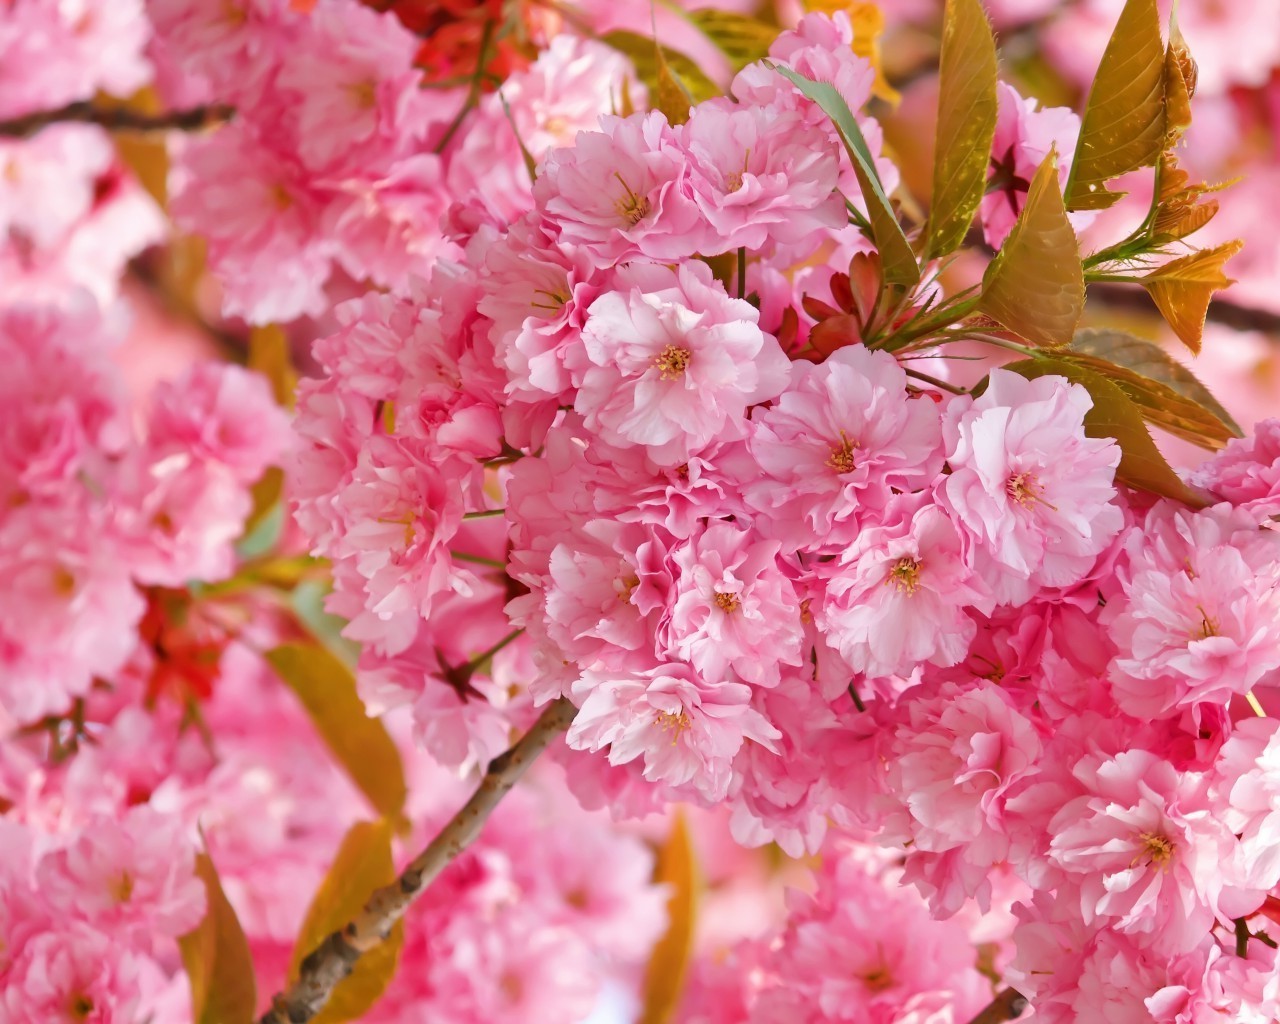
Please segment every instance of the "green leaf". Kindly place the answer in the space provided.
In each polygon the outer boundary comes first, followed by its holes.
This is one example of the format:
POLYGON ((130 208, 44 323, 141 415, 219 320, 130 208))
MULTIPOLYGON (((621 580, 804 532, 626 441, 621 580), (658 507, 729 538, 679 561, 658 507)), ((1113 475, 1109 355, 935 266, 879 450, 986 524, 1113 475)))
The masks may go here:
POLYGON ((1208 307, 1214 292, 1235 283, 1224 272, 1225 263, 1241 250, 1243 242, 1232 241, 1209 249, 1200 250, 1160 266, 1137 280, 1149 293, 1164 317, 1182 342, 1194 353, 1199 353, 1208 307))
POLYGON ((292 644, 277 647, 267 652, 265 658, 277 674, 301 700, 318 731, 337 760, 379 813, 398 826, 402 823, 406 787, 402 762, 398 750, 381 722, 368 716, 357 692, 353 673, 339 658, 318 644, 292 644))
POLYGON ((256 1008, 256 987, 254 966, 247 941, 234 910, 227 899, 212 861, 206 853, 199 853, 196 862, 196 873, 204 882, 207 902, 205 916, 195 929, 178 940, 183 965, 188 975, 192 997, 192 1019, 195 1024, 252 1024, 256 1008))
POLYGON ((1039 347, 1058 347, 1070 343, 1085 304, 1085 283, 1075 233, 1068 219, 1059 188, 1056 152, 1051 151, 1033 178, 1022 213, 996 257, 985 271, 978 310, 1039 347))
POLYGON ((249 337, 247 364, 249 368, 262 374, 270 382, 277 404, 289 409, 293 409, 297 379, 297 372, 293 365, 288 338, 283 329, 276 324, 252 328, 249 337))
POLYGON ((667 931, 655 946, 646 971, 642 1006, 638 1024, 665 1024, 673 1018, 682 994, 692 952, 697 909, 698 875, 696 860, 684 815, 677 810, 669 837, 658 851, 654 881, 670 886, 667 931))
POLYGON ((659 56, 690 96, 695 104, 720 95, 720 91, 692 59, 682 53, 656 43, 654 39, 628 31, 616 30, 601 36, 602 41, 630 58, 636 69, 637 76, 646 85, 652 98, 658 96, 660 67, 659 56))
POLYGON ((1088 330, 1078 332, 1069 349, 1062 355, 1110 379, 1135 403, 1146 421, 1191 442, 1212 449, 1222 448, 1231 438, 1244 435, 1227 411, 1191 371, 1168 355, 1159 345, 1117 330, 1088 330))
POLYGON ((984 194, 998 111, 996 48, 992 30, 979 0, 947 0, 944 18, 940 67, 939 105, 934 162, 931 208, 926 235, 926 259, 954 252, 963 241, 984 194))
MULTIPOLYGON (((373 891, 396 880, 391 844, 392 829, 386 821, 374 823, 358 822, 347 832, 326 876, 311 902, 294 948, 289 971, 290 983, 297 979, 301 961, 329 935, 351 921, 363 908, 373 891)), ((360 957, 350 975, 338 983, 323 1010, 313 1019, 315 1024, 334 1024, 357 1019, 368 1011, 385 990, 395 973, 404 939, 404 927, 400 920, 386 940, 360 957)))
POLYGON ((1130 487, 1183 502, 1194 507, 1203 507, 1207 504, 1181 480, 1156 447, 1145 425, 1140 411, 1119 386, 1092 370, 1064 359, 1044 357, 1015 362, 1004 367, 1029 379, 1058 374, 1086 388, 1095 403, 1084 418, 1085 433, 1090 437, 1115 439, 1121 450, 1121 459, 1116 471, 1116 480, 1130 487))
POLYGON ((774 66, 775 70, 789 80, 808 98, 817 103, 837 127, 848 151, 868 209, 873 241, 881 257, 886 282, 913 288, 920 280, 919 266, 876 172, 873 157, 849 106, 831 83, 810 80, 785 67, 774 66))
POLYGON ((688 11, 686 17, 726 55, 735 71, 767 56, 769 48, 780 32, 777 27, 746 15, 710 8, 688 11))
POLYGON ((1156 0, 1128 0, 1104 54, 1090 92, 1065 195, 1068 210, 1101 209, 1109 207, 1124 194, 1106 190, 1105 182, 1135 169, 1156 164, 1163 150, 1166 130, 1164 98, 1165 55, 1156 0))

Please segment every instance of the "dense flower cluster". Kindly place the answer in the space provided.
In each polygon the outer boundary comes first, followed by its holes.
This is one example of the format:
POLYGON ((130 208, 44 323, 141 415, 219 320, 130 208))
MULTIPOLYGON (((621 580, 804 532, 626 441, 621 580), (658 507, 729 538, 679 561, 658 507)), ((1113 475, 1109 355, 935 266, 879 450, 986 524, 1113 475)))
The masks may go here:
MULTIPOLYGON (((201 237, 227 318, 320 324, 292 425, 265 375, 226 362, 196 361, 154 385, 125 380, 119 346, 149 310, 122 281, 129 263, 171 231, 102 127, 65 123, 0 141, 0 917, 0 1024, 185 1024, 199 995, 179 946, 225 891, 254 958, 258 1010, 296 974, 298 929, 353 821, 383 816, 397 864, 445 825, 485 767, 554 700, 577 708, 566 737, 406 916, 399 969, 362 1021, 586 1021, 612 983, 632 994, 669 918, 653 824, 616 827, 681 802, 712 809, 740 845, 816 856, 814 886, 728 952, 701 950, 678 1019, 690 1024, 854 1021, 964 1024, 991 1002, 993 978, 1025 995, 1045 1023, 1265 1021, 1280 1016, 1280 737, 1273 709, 1280 664, 1280 420, 1267 420, 1170 484, 1186 501, 1132 489, 1134 451, 1097 431, 1095 393, 1059 374, 984 365, 981 386, 922 323, 956 300, 972 252, 925 263, 920 284, 902 285, 877 238, 869 174, 890 194, 901 179, 868 101, 885 90, 870 5, 788 18, 760 61, 710 47, 698 2, 641 16, 626 5, 329 0, 28 2, 0 6, 0 117, 11 126, 50 106, 149 89, 136 104, 202 111, 201 130, 168 137, 167 211, 179 231, 201 237), (407 796, 388 814, 325 715, 271 655, 303 647, 357 690, 407 796), (627 46, 628 31, 698 35, 726 95, 688 104, 663 51, 627 46), (783 71, 827 85, 854 116, 851 137, 783 71), (346 641, 324 623, 303 581, 322 580, 346 641), (295 524, 271 515, 281 465, 295 524)), ((1182 31, 1207 43, 1187 167, 1223 177, 1259 158, 1252 139, 1278 136, 1275 35, 1249 30, 1232 60, 1224 44, 1278 0, 1186 11, 1182 31)), ((976 230, 991 250, 1010 246, 1041 166, 1067 186, 1082 120, 1002 82, 976 230)), ((998 26, 1050 21, 1049 58, 1072 81, 1092 68, 1116 14, 1111 3, 992 2, 998 26)), ((1110 211, 1069 210, 1087 253, 1148 201, 1140 190, 1110 211)), ((1263 237, 1235 293, 1242 301, 1274 305, 1275 237, 1263 237)), ((993 318, 963 315, 953 336, 1041 357, 993 318)), ((885 11, 891 23, 936 21, 936 0, 908 0, 885 11)), ((1276 235, 1260 217, 1231 234, 1276 235)))

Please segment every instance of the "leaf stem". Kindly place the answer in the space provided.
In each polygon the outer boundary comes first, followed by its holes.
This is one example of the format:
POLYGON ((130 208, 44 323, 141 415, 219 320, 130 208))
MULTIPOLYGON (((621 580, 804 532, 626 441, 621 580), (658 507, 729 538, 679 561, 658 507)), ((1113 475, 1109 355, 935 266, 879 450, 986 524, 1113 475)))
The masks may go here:
POLYGON ((968 1024, 1000 1024, 1018 1018, 1028 1005, 1027 999, 1015 989, 1005 988, 996 994, 992 1002, 974 1017, 968 1024))
POLYGON ((486 19, 478 49, 477 64, 475 71, 471 78, 467 96, 462 107, 448 127, 434 150, 436 154, 442 153, 460 128, 467 115, 477 104, 479 100, 496 28, 495 20, 486 19))

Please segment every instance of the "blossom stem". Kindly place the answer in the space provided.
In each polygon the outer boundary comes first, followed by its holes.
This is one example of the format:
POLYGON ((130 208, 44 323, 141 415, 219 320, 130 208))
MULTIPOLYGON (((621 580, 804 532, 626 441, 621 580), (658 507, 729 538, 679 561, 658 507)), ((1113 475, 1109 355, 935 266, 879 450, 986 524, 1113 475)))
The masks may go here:
POLYGON ((1251 936, 1247 923, 1243 918, 1234 919, 1234 926, 1236 942, 1235 951, 1237 957, 1243 958, 1247 956, 1248 946, 1248 942, 1251 936))
POLYGON ((848 687, 848 692, 856 708, 860 712, 865 712, 866 708, 865 704, 858 693, 852 680, 848 687))
POLYGON ((324 1008, 338 983, 350 974, 359 958, 384 942, 409 906, 479 835, 487 818, 537 757, 570 725, 577 708, 563 697, 548 706, 524 736, 492 761, 473 796, 435 838, 409 863, 396 881, 373 892, 361 911, 347 925, 331 934, 301 962, 299 979, 286 991, 278 994, 258 1024, 306 1024, 324 1008))
POLYGON ((450 551, 451 557, 458 561, 480 565, 496 569, 501 569, 505 570, 506 566, 505 564, 496 560, 483 557, 462 552, 450 551))
POLYGON ((150 115, 123 108, 107 109, 82 100, 57 109, 36 112, 0 123, 0 136, 26 138, 55 123, 75 122, 96 124, 109 130, 146 132, 171 130, 196 131, 218 125, 230 119, 234 112, 231 107, 216 105, 200 106, 186 110, 150 115))
POLYGON ((513 631, 484 652, 471 659, 466 668, 472 673, 524 633, 524 628, 513 631))
POLYGON ((471 520, 484 518, 488 518, 505 515, 506 508, 487 510, 465 513, 462 518, 465 520, 471 520))
POLYGON ((966 390, 922 372, 905 367, 903 367, 904 372, 909 376, 920 380, 932 386, 956 395, 967 394, 966 390))
POLYGON ((741 299, 746 298, 746 251, 745 247, 740 247, 737 254, 737 297, 741 299))
POLYGON ((485 69, 488 63, 495 30, 495 21, 491 18, 486 20, 478 48, 476 69, 471 81, 467 96, 461 109, 449 125, 434 151, 437 155, 442 153, 460 128, 467 115, 478 104, 485 76, 485 69))
POLYGON ((1268 717, 1265 711, 1254 694, 1251 690, 1246 692, 1245 696, 1247 701, 1257 717, 1264 718, 1268 717))
POLYGON ((998 992, 991 1003, 970 1020, 969 1024, 1000 1024, 1018 1018, 1027 1006, 1027 999, 1015 989, 1006 988, 998 992))

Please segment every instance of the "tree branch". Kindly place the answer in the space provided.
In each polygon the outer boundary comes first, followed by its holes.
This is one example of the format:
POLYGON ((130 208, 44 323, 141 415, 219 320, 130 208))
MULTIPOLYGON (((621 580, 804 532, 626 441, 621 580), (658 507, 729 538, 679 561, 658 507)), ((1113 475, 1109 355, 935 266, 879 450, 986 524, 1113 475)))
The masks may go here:
POLYGON ((0 123, 0 137, 28 137, 53 124, 71 122, 96 124, 109 130, 145 132, 171 130, 194 131, 218 125, 230 119, 234 112, 230 107, 214 105, 150 115, 123 108, 106 109, 83 100, 54 110, 39 111, 0 123))
POLYGON ((1011 988, 1005 988, 996 995, 992 1002, 974 1017, 968 1024, 1003 1024, 1019 1017, 1028 1005, 1027 999, 1019 992, 1011 988))
MULTIPOLYGON (((1280 315, 1269 311, 1251 308, 1233 303, 1223 296, 1217 296, 1208 306, 1207 321, 1240 330, 1256 331, 1280 336, 1280 315)), ((1101 284, 1090 287, 1088 293, 1089 299, 1103 306, 1149 313, 1158 315, 1158 311, 1147 293, 1141 287, 1130 285, 1111 285, 1101 284)))
POLYGON ((299 979, 289 990, 276 996, 271 1007, 261 1018, 259 1024, 306 1024, 325 1006, 337 984, 351 972, 358 959, 384 941, 410 904, 432 881, 476 839, 489 815, 537 757, 571 722, 577 709, 564 697, 549 706, 524 736, 491 762, 475 794, 419 855, 408 864, 396 882, 375 891, 355 919, 330 935, 301 962, 299 979))

